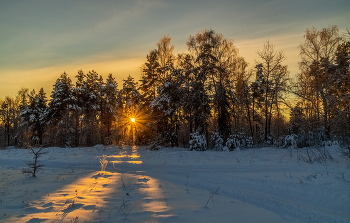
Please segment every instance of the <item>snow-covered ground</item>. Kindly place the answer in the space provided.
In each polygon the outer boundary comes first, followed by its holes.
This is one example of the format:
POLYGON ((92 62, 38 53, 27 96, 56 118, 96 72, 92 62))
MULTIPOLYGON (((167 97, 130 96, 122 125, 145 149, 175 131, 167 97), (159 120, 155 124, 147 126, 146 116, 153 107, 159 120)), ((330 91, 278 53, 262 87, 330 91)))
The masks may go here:
POLYGON ((26 167, 25 162, 34 159, 30 150, 11 148, 0 150, 0 222, 267 222, 350 222, 350 171, 345 159, 341 157, 335 147, 327 148, 335 160, 321 164, 317 163, 310 164, 298 161, 296 151, 277 148, 268 148, 252 149, 230 152, 221 152, 211 151, 199 152, 178 148, 165 148, 158 151, 150 151, 140 147, 95 146, 87 148, 45 148, 46 153, 39 159, 44 168, 38 171, 36 178, 24 175, 21 170, 26 167), (105 171, 101 171, 101 163, 104 159, 108 161, 105 171))

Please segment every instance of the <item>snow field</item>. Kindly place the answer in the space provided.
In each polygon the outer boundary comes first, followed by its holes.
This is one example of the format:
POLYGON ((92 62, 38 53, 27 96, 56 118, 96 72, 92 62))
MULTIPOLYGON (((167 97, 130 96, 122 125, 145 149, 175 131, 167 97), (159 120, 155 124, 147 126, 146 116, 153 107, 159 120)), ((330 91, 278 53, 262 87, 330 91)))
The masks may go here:
POLYGON ((44 166, 44 170, 38 170, 38 178, 28 177, 21 173, 22 168, 26 167, 25 161, 30 161, 33 157, 30 151, 21 149, 9 148, 0 151, 0 222, 7 222, 214 222, 350 222, 350 215, 347 210, 350 205, 350 172, 345 159, 338 155, 336 147, 327 148, 335 160, 323 164, 298 162, 295 150, 290 157, 288 149, 265 148, 226 152, 206 151, 202 152, 190 151, 180 148, 165 148, 158 151, 149 151, 141 147, 96 146, 87 148, 45 148, 46 153, 39 159, 44 166), (105 171, 101 171, 101 160, 104 154, 108 162, 105 171))

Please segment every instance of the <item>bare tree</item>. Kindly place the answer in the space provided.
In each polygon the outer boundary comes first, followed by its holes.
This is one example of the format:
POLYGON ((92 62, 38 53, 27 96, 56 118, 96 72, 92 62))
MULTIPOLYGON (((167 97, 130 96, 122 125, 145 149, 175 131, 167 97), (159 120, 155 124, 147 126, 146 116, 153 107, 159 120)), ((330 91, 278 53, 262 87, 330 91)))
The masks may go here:
POLYGON ((323 126, 325 129, 325 134, 328 139, 330 138, 330 128, 332 124, 330 118, 332 115, 332 108, 336 107, 336 102, 332 88, 334 85, 337 77, 333 75, 330 68, 333 63, 334 65, 337 58, 336 53, 342 38, 339 34, 339 30, 335 25, 328 28, 324 28, 320 31, 316 30, 315 28, 307 29, 305 36, 305 42, 299 46, 301 59, 300 66, 301 73, 298 78, 299 80, 297 94, 298 95, 311 104, 313 111, 310 118, 315 118, 318 127, 323 126))
POLYGON ((279 108, 280 103, 284 101, 285 97, 284 93, 286 92, 289 80, 287 66, 282 64, 286 59, 283 51, 276 51, 274 45, 267 41, 262 51, 258 51, 257 53, 259 57, 256 63, 260 69, 260 87, 262 95, 262 103, 263 105, 261 110, 264 121, 264 139, 266 142, 271 134, 271 125, 272 121, 273 109, 275 109, 278 115, 280 115, 279 108))

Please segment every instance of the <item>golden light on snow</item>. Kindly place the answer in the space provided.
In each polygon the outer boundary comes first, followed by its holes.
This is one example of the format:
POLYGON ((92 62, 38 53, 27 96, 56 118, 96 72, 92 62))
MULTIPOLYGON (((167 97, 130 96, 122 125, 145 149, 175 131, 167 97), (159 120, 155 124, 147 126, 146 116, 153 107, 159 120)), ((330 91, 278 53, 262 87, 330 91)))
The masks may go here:
MULTIPOLYGON (((10 222, 92 222, 97 222, 103 220, 116 222, 121 219, 124 220, 129 212, 135 216, 145 213, 157 213, 151 217, 160 219, 173 216, 169 214, 170 208, 167 202, 166 195, 158 180, 142 174, 130 174, 126 173, 122 174, 114 172, 103 172, 97 171, 76 180, 43 197, 30 201, 24 209, 22 214, 14 215, 7 219, 10 222), (126 182, 126 188, 120 185, 121 179, 126 182), (126 191, 132 195, 126 195, 126 191)), ((62 181, 64 179, 57 179, 62 181)))
POLYGON ((138 160, 140 159, 140 156, 137 150, 137 148, 138 147, 134 146, 132 148, 132 152, 133 153, 129 154, 122 150, 118 155, 111 155, 106 157, 109 158, 113 158, 118 160, 112 160, 109 162, 113 163, 118 164, 124 163, 137 164, 142 164, 142 160, 138 160))
MULTIPOLYGON (((37 222, 73 222, 73 218, 82 222, 89 221, 96 218, 96 212, 103 209, 109 199, 110 199, 111 195, 117 193, 116 187, 110 182, 117 182, 120 178, 120 173, 105 172, 105 174, 99 172, 94 172, 84 177, 79 178, 75 181, 60 188, 44 197, 28 202, 27 207, 35 211, 31 212, 26 209, 26 214, 10 217, 11 222, 30 222, 34 219, 37 222)), ((64 181, 63 177, 56 179, 58 181, 64 181)))
POLYGON ((141 194, 144 194, 145 197, 144 200, 148 201, 140 203, 141 209, 142 210, 150 212, 157 213, 156 216, 160 219, 169 217, 174 216, 168 211, 171 209, 168 204, 167 197, 166 193, 164 193, 164 189, 162 186, 161 182, 154 178, 152 178, 148 176, 143 176, 138 178, 137 183, 139 183, 141 187, 139 189, 141 194))
POLYGON ((111 161, 111 163, 121 164, 122 163, 138 164, 142 164, 142 161, 111 161))

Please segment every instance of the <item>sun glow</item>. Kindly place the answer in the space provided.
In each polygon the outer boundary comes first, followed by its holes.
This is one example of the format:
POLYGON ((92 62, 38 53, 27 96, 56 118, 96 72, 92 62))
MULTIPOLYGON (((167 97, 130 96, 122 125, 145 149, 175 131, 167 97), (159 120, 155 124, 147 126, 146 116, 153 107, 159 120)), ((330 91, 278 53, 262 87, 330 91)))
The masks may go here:
POLYGON ((149 122, 148 117, 144 112, 145 111, 138 106, 130 107, 130 108, 125 105, 125 111, 119 122, 117 124, 119 128, 123 130, 122 140, 124 140, 126 144, 130 144, 133 143, 139 139, 140 134, 144 134, 146 130, 147 131, 148 131, 148 127, 147 123, 149 122))

